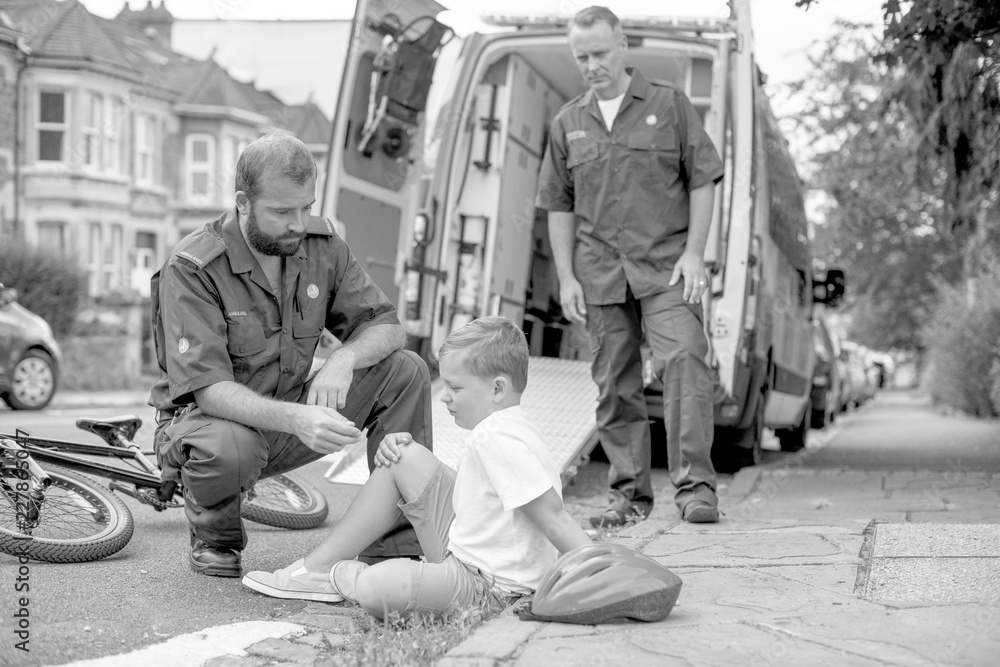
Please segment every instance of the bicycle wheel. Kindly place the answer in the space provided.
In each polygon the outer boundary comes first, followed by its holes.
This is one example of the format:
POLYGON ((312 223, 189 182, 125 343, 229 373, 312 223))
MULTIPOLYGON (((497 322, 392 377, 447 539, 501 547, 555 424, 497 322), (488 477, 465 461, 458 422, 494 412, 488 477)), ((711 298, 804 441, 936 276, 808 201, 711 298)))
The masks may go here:
POLYGON ((246 519, 269 526, 290 529, 307 529, 321 525, 330 511, 325 497, 308 483, 295 476, 287 473, 259 480, 241 506, 241 514, 246 519))
MULTIPOLYGON (((133 534, 134 524, 129 508, 109 490, 81 475, 58 467, 45 467, 53 483, 46 489, 39 522, 27 536, 18 527, 17 510, 8 493, 0 493, 0 552, 41 561, 62 563, 95 561, 111 555, 125 547, 133 534)), ((11 481, 6 478, 2 482, 6 486, 11 481)))

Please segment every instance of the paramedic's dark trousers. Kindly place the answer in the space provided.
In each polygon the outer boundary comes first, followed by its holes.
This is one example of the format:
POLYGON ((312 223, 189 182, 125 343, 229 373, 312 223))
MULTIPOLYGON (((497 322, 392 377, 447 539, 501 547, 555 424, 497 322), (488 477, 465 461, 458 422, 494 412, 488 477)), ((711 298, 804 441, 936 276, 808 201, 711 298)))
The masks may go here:
MULTIPOLYGON (((155 446, 165 480, 178 475, 184 487, 185 509, 193 534, 211 546, 241 550, 247 545, 247 534, 240 516, 241 494, 251 488, 258 478, 267 478, 299 467, 324 456, 307 447, 294 435, 269 431, 259 431, 234 422, 205 415, 196 405, 189 410, 159 425, 155 439, 155 446)), ((417 355, 407 351, 398 351, 373 366, 355 371, 345 408, 339 412, 361 429, 368 428, 367 454, 369 470, 374 468, 374 456, 385 433, 409 432, 415 441, 431 449, 432 445, 430 377, 426 366, 417 355)), ((385 537, 370 546, 362 555, 376 558, 421 555, 420 546, 412 529, 403 517, 385 537)), ((299 402, 305 403, 309 388, 308 384, 303 387, 299 402)))
POLYGON ((654 501, 650 470, 650 435, 643 387, 641 347, 644 333, 656 367, 662 367, 664 422, 670 479, 676 488, 674 500, 681 512, 690 500, 701 500, 717 507, 716 476, 710 457, 713 435, 712 381, 706 359, 709 346, 702 327, 701 304, 686 304, 682 298, 682 283, 666 292, 637 300, 627 288, 625 303, 610 305, 587 304, 587 326, 595 356, 592 365, 592 375, 600 390, 596 418, 600 443, 610 462, 610 506, 627 514, 634 506, 648 516, 654 501))

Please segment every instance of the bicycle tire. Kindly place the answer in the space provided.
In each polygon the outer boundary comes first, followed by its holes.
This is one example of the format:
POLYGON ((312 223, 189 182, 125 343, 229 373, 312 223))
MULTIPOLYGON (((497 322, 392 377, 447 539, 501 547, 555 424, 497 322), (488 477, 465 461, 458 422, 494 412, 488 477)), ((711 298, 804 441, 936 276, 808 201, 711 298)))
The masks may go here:
POLYGON ((246 519, 269 526, 295 530, 315 528, 323 523, 329 512, 329 507, 326 499, 321 493, 308 483, 294 475, 286 473, 259 480, 249 496, 241 505, 241 515, 246 519))
POLYGON ((86 477, 62 468, 46 466, 45 470, 52 482, 45 493, 41 519, 28 539, 17 528, 15 507, 6 496, 0 494, 0 552, 15 556, 24 556, 37 561, 64 563, 96 561, 117 553, 127 545, 133 535, 134 524, 131 512, 125 504, 109 490, 86 477))

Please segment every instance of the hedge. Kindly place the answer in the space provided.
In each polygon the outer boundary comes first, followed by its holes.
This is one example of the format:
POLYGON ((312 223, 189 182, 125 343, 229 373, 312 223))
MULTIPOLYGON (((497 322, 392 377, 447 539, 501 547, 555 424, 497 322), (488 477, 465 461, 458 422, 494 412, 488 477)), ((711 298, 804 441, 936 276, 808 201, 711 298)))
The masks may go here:
POLYGON ((86 274, 75 261, 31 245, 5 237, 0 242, 0 283, 17 290, 19 304, 47 320, 57 338, 62 339, 72 331, 76 317, 85 296, 86 274))
POLYGON ((970 299, 965 286, 947 287, 942 290, 940 302, 932 320, 923 332, 923 338, 931 360, 925 387, 936 402, 946 404, 964 412, 983 417, 994 417, 1000 415, 1000 266, 982 274, 976 282, 978 287, 974 299, 970 299))

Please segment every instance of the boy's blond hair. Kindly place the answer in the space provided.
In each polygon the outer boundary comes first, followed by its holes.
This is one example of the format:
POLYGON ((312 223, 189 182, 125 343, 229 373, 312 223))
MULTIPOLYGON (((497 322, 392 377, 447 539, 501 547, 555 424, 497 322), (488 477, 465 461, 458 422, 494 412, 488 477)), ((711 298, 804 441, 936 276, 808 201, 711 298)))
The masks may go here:
POLYGON ((501 375, 509 377, 515 392, 522 393, 526 387, 529 351, 524 332, 504 316, 489 316, 477 319, 451 333, 439 350, 439 360, 454 354, 462 354, 465 365, 472 374, 482 378, 491 378, 501 375))

